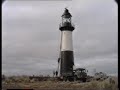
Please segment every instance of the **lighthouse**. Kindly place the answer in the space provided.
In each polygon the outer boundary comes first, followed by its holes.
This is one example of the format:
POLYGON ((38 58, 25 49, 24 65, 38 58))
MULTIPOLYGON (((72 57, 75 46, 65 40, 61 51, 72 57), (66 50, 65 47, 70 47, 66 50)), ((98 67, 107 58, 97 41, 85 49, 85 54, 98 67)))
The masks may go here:
POLYGON ((70 14, 68 9, 65 8, 65 10, 62 16, 61 15, 62 19, 62 22, 60 24, 59 29, 61 32, 61 36, 60 51, 60 57, 59 55, 60 63, 60 77, 66 78, 71 77, 73 76, 73 72, 74 58, 73 46, 72 33, 75 28, 71 21, 71 19, 72 15, 70 14))

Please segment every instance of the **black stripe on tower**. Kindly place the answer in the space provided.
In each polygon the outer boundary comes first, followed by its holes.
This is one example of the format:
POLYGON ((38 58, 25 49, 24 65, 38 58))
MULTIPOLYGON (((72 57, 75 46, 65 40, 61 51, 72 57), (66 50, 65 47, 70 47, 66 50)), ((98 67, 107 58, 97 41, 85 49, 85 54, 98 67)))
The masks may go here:
POLYGON ((66 76, 67 73, 73 73, 73 68, 74 62, 73 51, 61 51, 61 65, 60 72, 61 76, 66 76))
POLYGON ((60 25, 59 29, 62 31, 73 31, 75 29, 73 25, 70 23, 66 22, 61 24, 60 25))

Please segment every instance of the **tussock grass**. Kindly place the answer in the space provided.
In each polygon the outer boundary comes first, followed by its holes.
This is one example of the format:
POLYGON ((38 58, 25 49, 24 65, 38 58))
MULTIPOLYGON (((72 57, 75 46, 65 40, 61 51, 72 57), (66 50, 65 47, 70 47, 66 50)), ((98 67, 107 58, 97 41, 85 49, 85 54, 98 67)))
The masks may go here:
POLYGON ((11 88, 18 85, 19 87, 24 88, 32 88, 37 90, 38 89, 43 89, 47 88, 51 89, 49 88, 54 89, 71 89, 75 90, 73 89, 82 90, 118 90, 117 86, 119 85, 116 83, 113 84, 106 80, 102 81, 92 81, 83 83, 81 82, 82 83, 78 82, 72 82, 66 81, 68 82, 53 80, 55 79, 49 79, 45 81, 41 81, 31 80, 27 77, 18 77, 20 78, 16 77, 18 78, 9 78, 4 81, 4 83, 2 83, 2 85, 11 86, 11 88))

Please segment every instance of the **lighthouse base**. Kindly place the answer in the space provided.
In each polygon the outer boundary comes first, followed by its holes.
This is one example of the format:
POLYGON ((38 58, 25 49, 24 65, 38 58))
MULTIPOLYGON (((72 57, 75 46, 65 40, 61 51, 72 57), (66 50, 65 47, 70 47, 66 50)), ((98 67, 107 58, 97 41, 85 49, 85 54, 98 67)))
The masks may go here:
POLYGON ((73 51, 61 51, 61 65, 60 72, 61 76, 73 76, 73 70, 74 60, 72 59, 74 59, 73 55, 73 51))

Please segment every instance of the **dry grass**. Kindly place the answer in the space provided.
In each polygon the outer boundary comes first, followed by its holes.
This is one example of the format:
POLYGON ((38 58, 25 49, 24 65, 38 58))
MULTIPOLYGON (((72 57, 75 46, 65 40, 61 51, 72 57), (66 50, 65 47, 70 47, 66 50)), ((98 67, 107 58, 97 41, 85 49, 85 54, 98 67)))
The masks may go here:
POLYGON ((43 89, 47 88, 51 89, 49 88, 54 89, 70 89, 85 90, 118 90, 117 85, 117 83, 111 84, 112 83, 108 83, 110 82, 106 80, 104 81, 93 81, 84 83, 74 82, 68 82, 53 80, 42 81, 38 81, 32 80, 34 81, 29 80, 29 78, 25 77, 23 78, 22 76, 21 78, 17 79, 19 78, 13 79, 8 79, 2 83, 4 89, 5 88, 32 88, 37 90, 38 89, 43 89))

